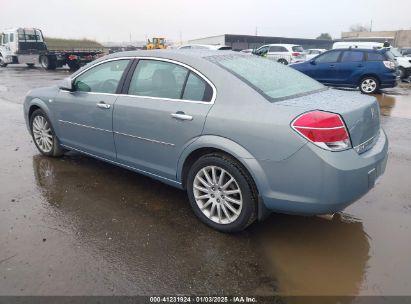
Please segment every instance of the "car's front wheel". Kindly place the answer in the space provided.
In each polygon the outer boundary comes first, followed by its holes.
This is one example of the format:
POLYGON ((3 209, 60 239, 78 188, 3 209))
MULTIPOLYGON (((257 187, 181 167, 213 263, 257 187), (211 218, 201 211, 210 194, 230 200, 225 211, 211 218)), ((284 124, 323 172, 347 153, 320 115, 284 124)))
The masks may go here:
POLYGON ((248 173, 239 163, 230 157, 223 154, 210 154, 202 157, 193 164, 189 171, 187 181, 187 189, 190 202, 194 212, 201 221, 213 228, 223 232, 237 232, 243 230, 253 222, 256 218, 256 214, 257 196, 254 184, 248 173))
POLYGON ((64 149, 60 145, 52 126, 47 116, 43 110, 37 108, 32 114, 30 118, 30 127, 33 139, 36 146, 39 151, 44 155, 49 156, 56 157, 60 156, 64 154, 64 149))
POLYGON ((379 89, 379 82, 376 78, 369 76, 365 77, 360 81, 360 83, 359 87, 362 93, 367 94, 372 94, 376 93, 379 89))
POLYGON ((284 65, 288 65, 288 61, 285 59, 282 58, 277 61, 277 62, 284 65))

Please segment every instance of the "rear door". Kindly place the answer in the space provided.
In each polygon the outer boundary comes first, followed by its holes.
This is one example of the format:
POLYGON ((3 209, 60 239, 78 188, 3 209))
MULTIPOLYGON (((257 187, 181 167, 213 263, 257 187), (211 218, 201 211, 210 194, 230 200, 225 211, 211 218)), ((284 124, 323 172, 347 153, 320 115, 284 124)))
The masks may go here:
POLYGON ((340 84, 351 85, 358 85, 359 77, 364 74, 365 66, 364 59, 365 61, 364 52, 360 51, 352 50, 347 50, 349 51, 344 51, 341 57, 340 63, 338 67, 338 81, 340 84))
POLYGON ((215 90, 212 84, 198 72, 189 67, 179 63, 163 59, 140 59, 134 72, 129 74, 123 93, 116 102, 113 117, 113 128, 118 162, 146 172, 147 173, 175 181, 177 164, 180 155, 184 148, 194 139, 201 135, 206 117, 213 104, 215 90))
POLYGON ((338 84, 338 68, 341 51, 336 50, 336 51, 333 50, 320 55, 311 63, 312 67, 306 74, 323 83, 328 84, 338 84))
POLYGON ((73 80, 73 91, 60 91, 52 104, 58 123, 58 133, 61 143, 75 149, 114 161, 116 158, 113 136, 112 123, 113 107, 118 95, 116 94, 122 80, 123 75, 131 63, 131 59, 116 59, 98 64, 82 73, 73 80))

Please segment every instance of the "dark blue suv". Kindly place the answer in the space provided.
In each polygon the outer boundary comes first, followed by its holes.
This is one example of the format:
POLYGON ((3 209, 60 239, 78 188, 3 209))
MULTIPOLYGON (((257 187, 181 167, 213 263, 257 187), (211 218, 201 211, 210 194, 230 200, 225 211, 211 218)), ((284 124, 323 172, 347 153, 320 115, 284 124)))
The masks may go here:
POLYGON ((350 48, 346 49, 335 49, 325 52, 309 61, 291 65, 289 66, 313 78, 326 85, 337 87, 350 87, 354 88, 359 87, 362 92, 368 94, 374 93, 381 88, 388 88, 395 87, 399 79, 397 75, 397 70, 393 55, 386 49, 374 50, 376 49, 365 49, 350 48))

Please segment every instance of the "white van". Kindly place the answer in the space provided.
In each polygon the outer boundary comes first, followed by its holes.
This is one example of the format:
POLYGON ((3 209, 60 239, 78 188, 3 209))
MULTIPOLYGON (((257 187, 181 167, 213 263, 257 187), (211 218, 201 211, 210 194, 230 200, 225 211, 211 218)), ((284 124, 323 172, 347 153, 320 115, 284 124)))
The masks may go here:
POLYGON ((341 41, 339 42, 335 42, 333 45, 333 49, 348 48, 355 48, 374 49, 379 49, 383 47, 384 45, 384 43, 376 42, 361 42, 345 41, 341 41))

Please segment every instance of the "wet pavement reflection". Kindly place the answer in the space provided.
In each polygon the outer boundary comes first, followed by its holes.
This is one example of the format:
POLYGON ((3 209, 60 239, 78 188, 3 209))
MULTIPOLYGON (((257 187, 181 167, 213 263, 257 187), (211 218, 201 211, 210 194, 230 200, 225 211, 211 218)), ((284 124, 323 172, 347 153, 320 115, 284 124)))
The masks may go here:
POLYGON ((192 213, 185 193, 156 181, 112 165, 72 152, 59 159, 46 158, 38 154, 27 132, 22 116, 21 106, 23 89, 50 83, 66 76, 66 72, 49 73, 35 69, 27 73, 22 69, 0 71, 0 89, 0 140, 3 144, 0 158, 0 295, 151 295, 155 294, 296 295, 411 295, 410 237, 411 211, 411 136, 410 89, 397 88, 376 96, 380 104, 383 126, 390 140, 390 153, 386 172, 380 183, 368 194, 330 221, 314 217, 303 217, 274 214, 263 222, 254 224, 242 233, 232 235, 219 233, 200 223, 192 213))

